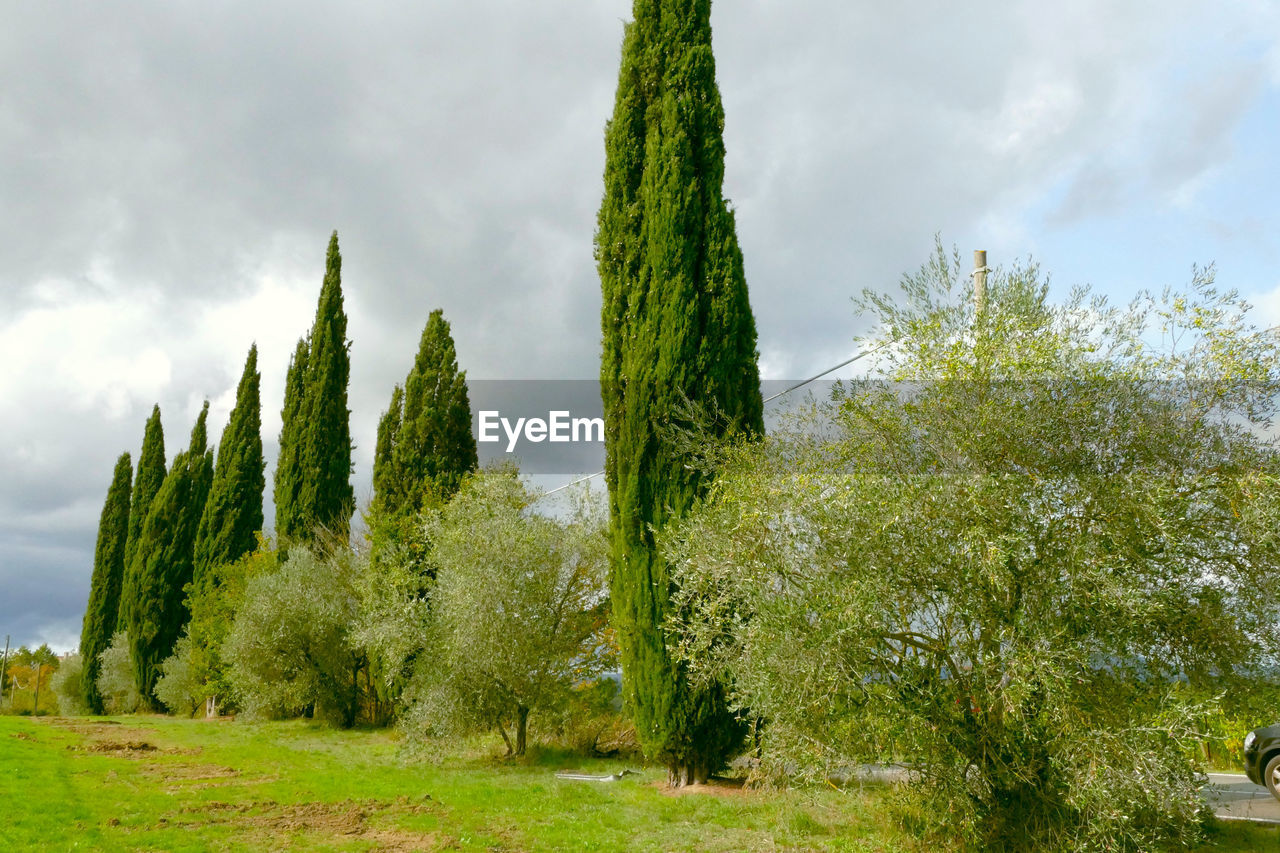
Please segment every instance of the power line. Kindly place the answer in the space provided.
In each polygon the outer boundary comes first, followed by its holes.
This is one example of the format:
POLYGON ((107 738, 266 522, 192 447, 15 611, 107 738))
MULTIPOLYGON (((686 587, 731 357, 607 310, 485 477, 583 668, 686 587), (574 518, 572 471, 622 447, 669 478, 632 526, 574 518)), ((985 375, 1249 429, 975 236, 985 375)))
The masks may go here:
MULTIPOLYGON (((807 385, 866 356, 874 353, 884 348, 888 344, 882 344, 869 350, 865 350, 842 362, 774 394, 763 400, 761 404, 766 404, 778 398, 807 385)), ((605 471, 601 470, 542 493, 541 497, 546 497, 603 475, 605 471)))

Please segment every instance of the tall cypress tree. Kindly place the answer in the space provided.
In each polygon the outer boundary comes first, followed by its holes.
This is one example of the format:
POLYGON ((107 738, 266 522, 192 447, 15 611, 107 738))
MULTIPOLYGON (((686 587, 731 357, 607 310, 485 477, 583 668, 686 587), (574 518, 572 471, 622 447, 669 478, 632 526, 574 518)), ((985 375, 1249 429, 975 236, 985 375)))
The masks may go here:
POLYGON ((137 595, 135 578, 132 574, 133 559, 147 514, 166 476, 165 446, 160 411, 157 403, 146 423, 140 455, 131 495, 131 504, 124 558, 124 570, 118 624, 124 626, 137 595))
POLYGON ((694 468, 683 464, 661 433, 685 398, 716 414, 715 430, 758 433, 763 430, 754 324, 732 214, 723 197, 723 115, 711 49, 710 0, 634 0, 634 21, 626 27, 614 113, 606 131, 605 193, 598 217, 596 256, 603 291, 601 384, 606 424, 606 474, 610 495, 613 552, 612 607, 622 653, 625 695, 645 751, 667 764, 673 785, 705 780, 736 745, 742 731, 728 712, 721 688, 693 689, 665 646, 662 624, 670 602, 670 572, 655 550, 652 531, 684 513, 706 486, 694 468))
POLYGON ((450 327, 439 308, 431 313, 421 336, 419 350, 404 385, 393 390, 392 401, 379 426, 379 445, 374 457, 375 505, 394 515, 415 514, 431 501, 447 500, 457 491, 464 476, 478 466, 477 448, 471 425, 471 411, 465 373, 459 369, 450 327))
POLYGON ((347 402, 350 370, 347 325, 341 288, 341 259, 336 230, 331 237, 326 256, 326 270, 314 324, 307 339, 300 341, 287 380, 281 439, 281 460, 277 468, 275 487, 277 494, 277 534, 286 540, 311 538, 317 528, 324 528, 341 541, 347 538, 355 494, 350 482, 352 449, 347 402))
POLYGON ((307 368, 310 347, 307 338, 300 338, 287 370, 278 457, 274 477, 273 493, 275 506, 275 525, 277 536, 284 541, 296 539, 309 532, 299 503, 301 484, 304 478, 301 461, 305 415, 307 368))
POLYGON ((95 714, 103 714, 103 701, 97 685, 100 663, 99 656, 107 648, 116 629, 124 570, 125 547, 128 533, 133 471, 130 453, 119 456, 100 518, 95 553, 91 587, 83 624, 80 645, 83 673, 80 683, 82 696, 87 707, 95 714))
POLYGON ((126 624, 136 684, 144 702, 154 705, 154 686, 159 674, 159 664, 170 655, 189 616, 186 608, 184 586, 192 581, 196 533, 213 476, 213 454, 207 447, 206 420, 209 406, 206 402, 193 429, 189 449, 178 455, 155 498, 144 522, 130 570, 136 584, 136 596, 126 624))
POLYGON ((194 580, 197 584, 215 566, 233 562, 256 548, 257 536, 263 525, 264 462, 261 435, 260 377, 257 367, 257 344, 251 346, 237 390, 236 402, 222 435, 211 485, 197 532, 194 554, 194 580))

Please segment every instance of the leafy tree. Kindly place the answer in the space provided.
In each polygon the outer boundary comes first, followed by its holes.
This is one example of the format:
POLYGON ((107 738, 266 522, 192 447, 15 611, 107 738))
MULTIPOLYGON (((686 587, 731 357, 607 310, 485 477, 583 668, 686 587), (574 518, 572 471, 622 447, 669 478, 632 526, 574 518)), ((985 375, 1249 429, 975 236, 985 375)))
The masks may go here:
POLYGON ((205 684, 193 667, 192 640, 185 632, 175 643, 174 652, 160 664, 160 674, 156 682, 154 691, 157 698, 173 713, 182 713, 189 717, 194 715, 196 710, 205 699, 205 684))
POLYGON ((130 654, 138 690, 145 706, 151 704, 161 661, 170 655, 189 617, 185 604, 184 588, 193 578, 195 537, 213 475, 213 453, 207 447, 206 425, 208 406, 206 401, 193 429, 189 449, 176 458, 148 513, 130 571, 136 582, 136 597, 125 625, 130 641, 130 654))
POLYGON ((305 340, 300 341, 288 374, 281 438, 281 460, 276 474, 277 534, 285 540, 308 541, 322 528, 338 541, 346 541, 355 495, 350 483, 352 447, 347 404, 350 367, 347 325, 341 289, 341 260, 336 230, 331 236, 326 259, 326 271, 313 327, 305 340))
POLYGON ((465 372, 459 370, 449 324, 439 309, 432 312, 421 336, 419 352, 403 386, 395 386, 389 408, 380 421, 374 465, 374 494, 369 519, 376 551, 398 545, 411 545, 420 557, 425 551, 416 517, 424 507, 449 500, 461 485, 462 478, 478 465, 465 372))
POLYGON ((197 532, 194 554, 194 582, 198 584, 217 566, 235 561, 254 550, 263 524, 264 463, 261 436, 260 375, 257 369, 257 344, 250 349, 237 391, 236 402, 222 436, 211 485, 197 532))
MULTIPOLYGON (((187 608, 192 616, 173 656, 163 664, 166 675, 173 674, 177 681, 165 688, 171 698, 177 698, 179 708, 185 701, 188 691, 198 690, 205 703, 207 716, 217 716, 220 708, 229 703, 234 707, 226 663, 223 658, 223 646, 236 616, 243 604, 248 579, 255 575, 273 572, 278 569, 277 552, 269 548, 265 540, 259 539, 257 550, 233 562, 215 565, 188 586, 187 608)), ((171 708, 175 707, 157 684, 157 695, 171 708)))
POLYGON ((137 597, 136 580, 131 574, 131 570, 145 520, 153 502, 166 476, 164 439, 159 408, 156 404, 145 426, 142 446, 132 491, 128 530, 124 558, 124 577, 122 585, 118 623, 123 625, 130 617, 130 612, 137 597))
POLYGON ((282 410, 282 427, 279 439, 279 453, 274 478, 275 527, 277 536, 283 539, 297 538, 308 532, 300 503, 301 485, 305 477, 302 461, 303 436, 306 416, 305 408, 307 365, 310 348, 307 337, 298 341, 286 375, 284 406, 282 410))
MULTIPOLYGON (((82 681, 84 677, 83 657, 79 654, 73 654, 62 660, 49 682, 49 688, 57 700, 59 714, 65 716, 77 716, 95 713, 85 704, 84 697, 85 691, 82 681)), ((95 688, 94 695, 98 694, 95 688)))
POLYGON ((693 690, 665 645, 662 626, 672 588, 668 567, 654 549, 652 533, 693 506, 706 483, 660 435, 685 400, 716 415, 715 433, 763 431, 755 330, 732 213, 723 197, 723 109, 715 78, 708 0, 635 0, 633 22, 626 27, 614 113, 606 131, 605 193, 598 217, 596 256, 603 290, 601 383, 606 425, 606 475, 610 496, 613 537, 612 607, 621 650, 625 696, 646 752, 666 763, 673 785, 705 780, 740 742, 742 730, 728 711, 718 685, 693 690))
POLYGON ((97 690, 98 657, 110 642, 116 628, 124 571, 125 547, 128 535, 132 472, 131 456, 125 452, 118 459, 100 518, 90 592, 83 624, 80 645, 84 675, 76 681, 83 693, 78 702, 95 714, 103 713, 102 699, 97 690))
POLYGON ((424 653, 419 656, 408 694, 411 721, 435 733, 498 729, 512 754, 523 755, 526 749, 528 716, 564 705, 574 684, 598 676, 604 659, 601 638, 607 566, 607 545, 603 522, 584 500, 575 519, 567 523, 527 512, 533 496, 521 484, 513 468, 475 474, 445 508, 429 512, 426 524, 436 570, 430 612, 414 635, 423 638, 424 653))
POLYGON ((58 708, 57 699, 50 688, 50 677, 57 671, 60 662, 57 656, 45 643, 34 650, 24 645, 11 654, 7 667, 8 685, 5 695, 10 711, 23 714, 42 714, 55 713, 58 708))
POLYGON ((227 675, 238 704, 253 716, 280 717, 297 715, 312 708, 316 714, 345 727, 354 725, 371 687, 363 652, 351 637, 359 615, 358 579, 364 570, 362 558, 342 546, 325 555, 308 548, 294 547, 277 570, 249 577, 244 599, 222 649, 222 656, 229 668, 227 675))
POLYGON ((975 316, 958 263, 940 251, 931 264, 904 282, 902 300, 866 295, 864 303, 878 313, 885 381, 854 384, 761 444, 728 448, 708 501, 666 534, 666 550, 680 584, 674 623, 686 664, 700 676, 733 684, 734 700, 767 718, 766 751, 776 767, 825 769, 893 756, 917 768, 924 792, 943 801, 932 810, 981 849, 1155 849, 1165 843, 1189 844, 1199 828, 1202 805, 1193 748, 1206 710, 1183 702, 1181 686, 1263 671, 1278 659, 1275 602, 1280 594, 1280 548, 1275 531, 1280 453, 1266 431, 1280 392, 1280 336, 1249 327, 1243 304, 1201 272, 1187 292, 1140 299, 1124 311, 1079 292, 1058 308, 1034 266, 994 277, 983 314, 975 316))
POLYGON ((136 685, 133 666, 130 657, 130 643, 126 631, 117 631, 107 648, 99 657, 98 677, 97 681, 98 691, 103 700, 105 710, 112 714, 126 714, 135 712, 141 706, 141 698, 136 685))

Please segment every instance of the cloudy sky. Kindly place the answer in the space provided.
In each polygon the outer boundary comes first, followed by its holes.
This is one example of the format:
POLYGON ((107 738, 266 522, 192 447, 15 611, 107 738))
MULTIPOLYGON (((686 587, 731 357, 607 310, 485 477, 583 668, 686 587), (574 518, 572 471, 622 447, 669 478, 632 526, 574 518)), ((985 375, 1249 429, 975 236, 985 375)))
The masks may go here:
MULTIPOLYGON (((462 366, 476 379, 591 378, 598 373, 599 291, 590 249, 603 165, 602 127, 610 113, 627 0, 439 0, 429 3, 7 3, 0 35, 0 592, 0 633, 65 649, 75 646, 88 589, 97 519, 118 453, 137 453, 146 414, 159 401, 172 458, 205 398, 213 400, 211 437, 220 435, 249 343, 260 345, 266 446, 273 465, 286 359, 312 320, 329 231, 340 231, 352 347, 352 401, 357 495, 367 498, 374 427, 393 385, 405 375, 429 310, 441 306, 452 323, 462 366)), ((887 289, 929 255, 935 233, 964 252, 985 247, 994 263, 1034 255, 1062 289, 1084 282, 1118 298, 1188 280, 1192 263, 1218 262, 1219 281, 1251 296, 1264 323, 1280 322, 1280 13, 1272 0, 1019 2, 852 3, 845 0, 719 0, 712 11, 719 81, 726 109, 726 195, 735 205, 767 377, 802 376, 842 360, 863 325, 849 299, 864 286, 887 289)))

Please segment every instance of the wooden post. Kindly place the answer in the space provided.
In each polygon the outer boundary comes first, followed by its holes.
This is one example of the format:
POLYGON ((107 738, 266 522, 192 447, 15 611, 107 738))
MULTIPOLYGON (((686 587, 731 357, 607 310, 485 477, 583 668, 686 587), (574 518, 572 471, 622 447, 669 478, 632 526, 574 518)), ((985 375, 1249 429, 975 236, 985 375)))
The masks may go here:
POLYGON ((32 717, 38 717, 38 701, 40 693, 40 687, 43 665, 37 658, 35 661, 35 685, 32 717))
POLYGON ((974 295, 975 317, 979 317, 984 313, 986 306, 986 283, 988 270, 987 263, 987 252, 983 250, 974 250, 974 269, 972 275, 974 279, 974 295))
POLYGON ((10 636, 6 634, 6 642, 2 660, 0 660, 0 702, 2 702, 4 695, 4 676, 7 666, 7 656, 10 645, 10 636))

